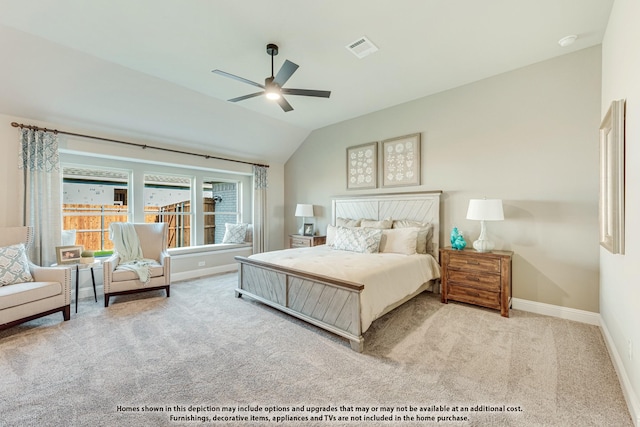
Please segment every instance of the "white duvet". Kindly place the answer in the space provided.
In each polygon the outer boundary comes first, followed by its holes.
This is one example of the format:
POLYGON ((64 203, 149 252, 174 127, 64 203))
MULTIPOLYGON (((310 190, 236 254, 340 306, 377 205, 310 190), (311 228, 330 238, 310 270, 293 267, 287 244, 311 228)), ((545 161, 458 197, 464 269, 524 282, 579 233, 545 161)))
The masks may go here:
POLYGON ((281 250, 251 255, 250 258, 293 269, 353 282, 365 285, 361 295, 361 329, 363 334, 373 321, 383 314, 386 308, 413 293, 424 283, 440 277, 440 269, 436 260, 430 255, 415 254, 409 255, 390 253, 365 254, 338 250, 326 245, 312 247, 281 250))

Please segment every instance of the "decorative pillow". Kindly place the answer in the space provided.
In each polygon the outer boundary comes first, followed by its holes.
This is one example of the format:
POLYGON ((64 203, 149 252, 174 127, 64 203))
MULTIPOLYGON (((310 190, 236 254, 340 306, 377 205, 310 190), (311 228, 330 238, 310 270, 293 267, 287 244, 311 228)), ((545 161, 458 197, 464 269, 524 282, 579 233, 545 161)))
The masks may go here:
POLYGON ((330 224, 328 226, 327 224, 326 237, 326 245, 331 246, 335 245, 334 244, 337 227, 330 224))
POLYGON ((381 229, 390 229, 392 228, 392 224, 393 222, 391 218, 389 218, 382 220, 378 220, 362 219, 360 225, 361 227, 381 229))
POLYGON ((382 230, 369 228, 357 228, 337 227, 335 235, 334 244, 334 249, 363 253, 374 253, 378 252, 379 247, 382 234, 382 230))
POLYGON ((431 241, 433 232, 433 228, 432 224, 428 223, 423 223, 418 221, 406 220, 394 220, 392 228, 396 229, 405 228, 411 228, 418 227, 419 229, 417 241, 416 246, 416 253, 423 254, 428 253, 428 245, 431 241))
POLYGON ((336 220, 336 226, 349 227, 359 227, 362 220, 358 219, 353 219, 337 217, 336 220))
POLYGON ((244 223, 237 224, 225 223, 225 232, 222 243, 244 243, 246 236, 247 232, 248 224, 244 223))
POLYGON ((416 253, 417 238, 420 228, 408 228, 388 229, 382 230, 382 236, 379 251, 383 253, 396 253, 408 255, 412 255, 416 253))
POLYGON ((0 248, 0 286, 28 282, 34 281, 29 269, 29 264, 24 244, 18 244, 0 248))

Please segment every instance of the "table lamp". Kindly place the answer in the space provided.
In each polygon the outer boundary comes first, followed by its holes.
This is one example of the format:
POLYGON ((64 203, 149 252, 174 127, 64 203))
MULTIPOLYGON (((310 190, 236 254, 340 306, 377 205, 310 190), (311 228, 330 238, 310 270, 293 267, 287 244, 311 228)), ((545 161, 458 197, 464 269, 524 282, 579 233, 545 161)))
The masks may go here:
POLYGON ((299 230, 299 234, 302 235, 304 234, 304 226, 306 217, 314 217, 313 206, 312 204, 297 204, 295 214, 296 217, 302 217, 302 222, 299 230))
POLYGON ((494 243, 487 239, 485 221, 489 221, 504 220, 503 208, 501 199, 470 199, 466 218, 468 219, 481 221, 481 232, 479 238, 473 244, 474 249, 479 252, 490 252, 494 247, 494 243))

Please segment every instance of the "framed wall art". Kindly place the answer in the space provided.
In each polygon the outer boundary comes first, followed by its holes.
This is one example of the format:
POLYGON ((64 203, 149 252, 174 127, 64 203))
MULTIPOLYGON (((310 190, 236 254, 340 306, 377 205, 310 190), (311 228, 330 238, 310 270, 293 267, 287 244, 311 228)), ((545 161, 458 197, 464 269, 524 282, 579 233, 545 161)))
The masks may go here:
POLYGON ((600 245, 614 254, 624 254, 625 217, 624 213, 625 207, 624 199, 625 189, 625 99, 613 101, 600 126, 600 184, 599 207, 600 233, 600 245))
POLYGON ((420 133, 416 133, 382 141, 383 170, 382 187, 388 187, 403 186, 420 185, 421 165, 420 146, 421 144, 420 133))
POLYGON ((347 189, 371 189, 377 187, 377 142, 373 142, 347 148, 347 189))

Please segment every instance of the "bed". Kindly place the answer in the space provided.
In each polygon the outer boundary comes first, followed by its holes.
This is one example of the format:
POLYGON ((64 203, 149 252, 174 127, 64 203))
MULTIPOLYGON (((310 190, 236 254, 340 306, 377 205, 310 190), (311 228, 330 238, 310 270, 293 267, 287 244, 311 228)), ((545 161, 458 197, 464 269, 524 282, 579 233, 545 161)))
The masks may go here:
MULTIPOLYGON (((234 257, 239 264, 238 285, 235 292, 237 297, 246 296, 348 339, 353 350, 361 352, 364 346, 364 334, 373 321, 424 291, 439 292, 439 233, 440 192, 429 192, 334 198, 332 202, 332 226, 340 219, 367 219, 378 222, 390 218, 399 222, 412 221, 430 224, 432 237, 426 242, 426 254, 366 253, 338 250, 328 245, 268 252, 245 257, 234 257)), ((333 232, 338 228, 328 227, 333 232)))

